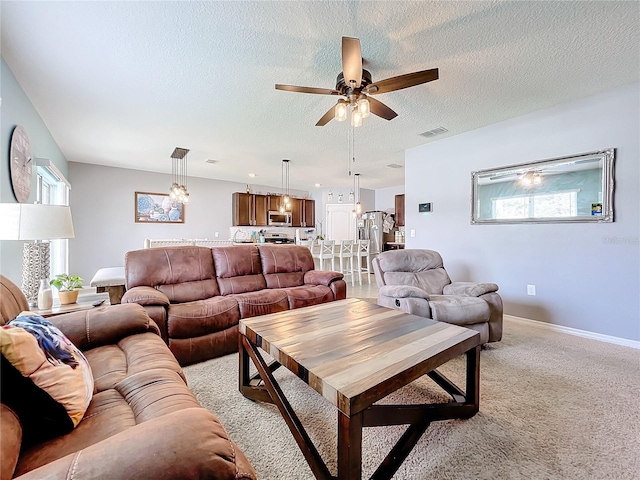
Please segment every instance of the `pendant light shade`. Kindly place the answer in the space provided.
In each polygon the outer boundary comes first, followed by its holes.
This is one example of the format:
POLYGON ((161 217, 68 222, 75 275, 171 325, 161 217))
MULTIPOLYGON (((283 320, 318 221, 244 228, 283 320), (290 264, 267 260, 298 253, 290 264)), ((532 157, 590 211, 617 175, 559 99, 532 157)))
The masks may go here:
POLYGON ((189 202, 189 194, 187 188, 187 156, 189 149, 176 147, 171 155, 172 163, 172 184, 169 192, 171 201, 172 200, 179 203, 185 204, 189 202))
POLYGON ((282 214, 286 211, 290 210, 291 206, 289 191, 289 164, 290 160, 286 159, 282 159, 282 192, 281 201, 279 210, 282 214))
POLYGON ((351 125, 354 127, 360 127, 362 124, 362 115, 359 111, 358 108, 354 108, 352 112, 351 119, 351 125))
POLYGON ((357 107, 358 111, 361 115, 362 118, 366 118, 370 116, 370 104, 367 98, 361 98, 357 103, 357 107))
POLYGON ((342 100, 339 100, 335 108, 334 115, 334 119, 337 121, 345 121, 347 118, 347 105, 346 101, 342 100))

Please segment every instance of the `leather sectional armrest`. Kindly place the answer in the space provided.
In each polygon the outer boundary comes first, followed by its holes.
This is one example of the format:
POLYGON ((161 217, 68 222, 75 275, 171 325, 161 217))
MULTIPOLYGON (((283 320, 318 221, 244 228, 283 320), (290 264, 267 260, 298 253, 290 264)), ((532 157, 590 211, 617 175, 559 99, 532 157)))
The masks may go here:
POLYGON ((304 283, 308 285, 320 285, 329 286, 333 282, 344 278, 343 274, 338 272, 328 271, 314 270, 310 270, 305 273, 304 278, 304 283))
POLYGON ((136 303, 145 306, 155 306, 159 305, 164 306, 169 306, 170 304, 169 298, 163 293, 152 287, 146 286, 138 286, 126 291, 121 300, 122 303, 136 303))
POLYGON ((122 304, 118 305, 107 306, 60 315, 47 318, 64 333, 75 346, 84 351, 98 346, 116 343, 122 338, 141 333, 152 332, 160 335, 158 327, 150 318, 143 307, 137 304, 122 304))
POLYGON ((445 286, 443 290, 443 295, 460 295, 465 296, 478 297, 484 294, 498 291, 498 286, 494 283, 459 282, 454 282, 445 286))
POLYGON ((405 298, 409 297, 418 298, 422 298, 429 301, 429 295, 423 290, 419 288, 411 286, 401 285, 385 285, 379 289, 379 295, 383 295, 388 297, 397 298, 405 298))
POLYGON ((228 437, 224 429, 211 413, 202 408, 189 408, 164 415, 144 422, 94 444, 24 474, 20 480, 51 479, 68 479, 70 471, 75 479, 92 480, 132 478, 162 479, 181 478, 186 480, 204 478, 231 478, 239 480, 255 480, 256 476, 244 454, 228 437))

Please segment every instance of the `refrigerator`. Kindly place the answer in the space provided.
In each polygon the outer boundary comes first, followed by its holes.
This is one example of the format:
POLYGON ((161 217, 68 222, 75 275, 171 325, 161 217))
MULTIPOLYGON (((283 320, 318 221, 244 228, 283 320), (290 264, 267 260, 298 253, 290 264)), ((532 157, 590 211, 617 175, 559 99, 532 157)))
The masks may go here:
POLYGON ((358 239, 366 240, 370 240, 370 255, 374 256, 382 252, 383 242, 383 221, 385 213, 381 211, 368 211, 358 216, 357 221, 358 239))

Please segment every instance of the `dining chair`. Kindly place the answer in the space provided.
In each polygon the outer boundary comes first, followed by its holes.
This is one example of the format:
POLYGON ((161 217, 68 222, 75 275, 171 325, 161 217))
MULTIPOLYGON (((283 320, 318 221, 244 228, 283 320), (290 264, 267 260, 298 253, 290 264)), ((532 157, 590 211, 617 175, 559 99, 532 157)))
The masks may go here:
POLYGON ((352 287, 355 285, 354 272, 354 240, 342 240, 339 245, 336 255, 339 260, 339 271, 344 275, 350 275, 352 287), (347 265, 347 259, 348 261, 348 268, 347 265))

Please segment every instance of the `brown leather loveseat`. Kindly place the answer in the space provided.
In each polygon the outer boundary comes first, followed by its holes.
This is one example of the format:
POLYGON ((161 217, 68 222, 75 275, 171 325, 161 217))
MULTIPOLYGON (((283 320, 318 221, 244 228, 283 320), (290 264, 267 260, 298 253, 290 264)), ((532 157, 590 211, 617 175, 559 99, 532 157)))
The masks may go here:
POLYGON ((308 248, 294 245, 243 245, 238 246, 202 247, 192 246, 162 247, 128 252, 125 257, 125 270, 126 292, 122 299, 123 303, 137 303, 143 306, 159 327, 162 336, 182 366, 238 351, 238 321, 242 319, 346 298, 346 286, 341 273, 315 270, 312 256, 308 248))
MULTIPOLYGON (((0 480, 17 478, 21 480, 50 479, 80 479, 84 480, 113 479, 232 479, 255 480, 256 475, 242 451, 229 438, 224 428, 213 414, 202 408, 187 386, 182 370, 161 338, 157 327, 141 306, 129 304, 97 308, 48 318, 84 354, 90 366, 94 382, 93 394, 87 410, 78 425, 68 433, 27 445, 23 431, 24 426, 16 412, 21 405, 15 405, 13 409, 4 403, 0 404, 0 480)), ((0 326, 28 308, 24 294, 11 282, 0 274, 0 326)), ((13 388, 4 377, 2 391, 13 388)))

